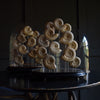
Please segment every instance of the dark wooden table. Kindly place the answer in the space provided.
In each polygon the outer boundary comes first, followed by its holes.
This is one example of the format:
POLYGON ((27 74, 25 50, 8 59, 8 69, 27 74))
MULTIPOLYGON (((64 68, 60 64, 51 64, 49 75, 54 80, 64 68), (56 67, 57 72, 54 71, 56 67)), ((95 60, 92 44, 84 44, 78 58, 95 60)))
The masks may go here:
POLYGON ((24 95, 18 95, 20 96, 15 95, 11 96, 0 96, 0 98, 21 98, 19 97, 23 98, 23 97, 27 100, 57 100, 57 93, 60 92, 67 92, 68 94, 68 99, 71 100, 80 100, 80 90, 86 88, 88 88, 100 85, 100 82, 99 73, 93 73, 91 72, 88 78, 88 74, 84 77, 72 78, 54 77, 50 78, 49 76, 49 78, 45 78, 38 76, 37 75, 32 73, 31 74, 23 73, 25 74, 21 73, 23 74, 16 73, 18 74, 11 73, 7 71, 4 71, 0 72, 0 88, 8 90, 6 89, 8 89, 12 91, 20 91, 24 93, 24 95), (32 96, 32 93, 37 93, 37 95, 36 96, 32 96), (77 97, 75 91, 78 91, 78 95, 77 97))

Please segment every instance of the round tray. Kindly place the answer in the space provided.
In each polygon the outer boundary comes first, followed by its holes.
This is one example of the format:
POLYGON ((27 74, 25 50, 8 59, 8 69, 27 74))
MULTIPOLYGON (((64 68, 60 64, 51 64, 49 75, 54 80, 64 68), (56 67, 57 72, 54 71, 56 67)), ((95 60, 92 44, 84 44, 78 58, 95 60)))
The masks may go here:
POLYGON ((13 76, 17 76, 16 75, 20 77, 24 77, 27 76, 28 78, 31 77, 35 79, 35 78, 38 79, 51 79, 49 78, 56 79, 54 78, 59 79, 65 79, 67 78, 72 79, 73 78, 84 77, 86 74, 87 73, 80 69, 75 69, 71 68, 67 70, 63 70, 55 71, 49 70, 51 71, 46 70, 42 71, 44 70, 41 71, 41 69, 44 67, 39 66, 41 67, 8 67, 8 71, 14 74, 13 75, 13 76))

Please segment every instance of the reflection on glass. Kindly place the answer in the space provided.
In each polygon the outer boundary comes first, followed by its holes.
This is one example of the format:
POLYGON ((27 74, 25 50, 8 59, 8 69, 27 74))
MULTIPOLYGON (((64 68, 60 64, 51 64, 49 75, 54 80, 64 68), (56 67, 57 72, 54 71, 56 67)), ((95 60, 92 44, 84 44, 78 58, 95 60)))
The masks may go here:
POLYGON ((82 51, 83 57, 83 61, 85 68, 86 69, 84 69, 87 74, 89 71, 89 51, 88 42, 85 36, 84 36, 82 40, 82 45, 83 53, 82 51))

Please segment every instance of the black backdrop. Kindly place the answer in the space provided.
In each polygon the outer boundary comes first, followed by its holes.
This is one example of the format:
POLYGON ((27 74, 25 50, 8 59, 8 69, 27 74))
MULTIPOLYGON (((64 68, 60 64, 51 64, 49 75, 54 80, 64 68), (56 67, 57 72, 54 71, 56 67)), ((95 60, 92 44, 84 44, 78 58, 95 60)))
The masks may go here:
MULTIPOLYGON (((100 14, 99 12, 100 8, 99 4, 100 6, 99 0, 55 0, 11 0, 1 0, 0 3, 0 71, 6 70, 7 67, 9 63, 9 40, 11 33, 13 33, 25 25, 30 25, 33 29, 34 30, 39 30, 41 34, 43 33, 45 24, 48 21, 53 21, 55 18, 60 17, 65 21, 71 24, 73 28, 72 31, 74 34, 76 39, 80 41, 81 40, 81 36, 84 34, 86 35, 89 42, 90 52, 90 66, 91 72, 95 72, 99 73, 100 71, 100 66, 99 68, 100 60, 100 49, 99 45, 100 41, 100 27, 99 29, 100 23, 100 14)), ((81 94, 83 99, 81 100, 95 100, 95 97, 100 97, 99 95, 99 91, 100 87, 96 88, 90 89, 89 90, 85 90, 81 91, 81 94)))

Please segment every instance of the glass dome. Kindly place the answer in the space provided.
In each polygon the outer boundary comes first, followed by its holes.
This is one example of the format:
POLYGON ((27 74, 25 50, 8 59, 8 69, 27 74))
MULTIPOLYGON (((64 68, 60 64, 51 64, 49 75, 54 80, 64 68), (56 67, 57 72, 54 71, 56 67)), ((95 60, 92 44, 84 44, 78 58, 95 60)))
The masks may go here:
POLYGON ((52 23, 51 21, 46 24, 44 34, 41 34, 41 33, 37 31, 33 31, 33 29, 29 26, 25 26, 22 30, 18 30, 21 32, 17 33, 12 33, 10 39, 10 48, 9 61, 10 63, 9 67, 12 68, 26 68, 26 70, 29 68, 31 68, 36 71, 37 68, 39 68, 38 72, 74 72, 81 71, 88 72, 89 70, 89 53, 88 42, 85 36, 83 38, 80 46, 79 46, 77 41, 74 39, 74 35, 72 32, 72 26, 69 24, 64 22, 61 18, 56 18, 52 23))

